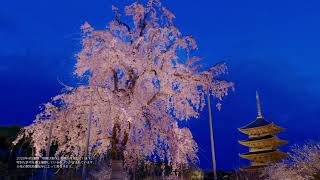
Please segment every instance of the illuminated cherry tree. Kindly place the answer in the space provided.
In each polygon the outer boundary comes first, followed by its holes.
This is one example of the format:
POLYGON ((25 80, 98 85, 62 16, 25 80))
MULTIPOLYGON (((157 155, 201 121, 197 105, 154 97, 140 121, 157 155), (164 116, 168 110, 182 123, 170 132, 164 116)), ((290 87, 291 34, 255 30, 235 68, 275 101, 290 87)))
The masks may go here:
MULTIPOLYGON (((115 14, 115 19, 108 24, 106 29, 96 30, 88 23, 84 23, 81 28, 83 33, 82 42, 82 49, 78 55, 74 74, 79 77, 87 78, 87 83, 76 87, 67 87, 63 93, 53 98, 51 102, 45 104, 43 111, 37 115, 34 123, 24 129, 24 133, 20 134, 16 142, 24 136, 32 137, 37 156, 41 156, 48 142, 47 132, 52 121, 52 140, 57 142, 58 148, 55 156, 83 156, 86 148, 86 136, 88 132, 88 118, 91 113, 90 141, 89 150, 90 156, 103 157, 113 148, 115 156, 124 160, 125 167, 129 169, 134 168, 137 162, 148 160, 160 160, 169 164, 174 169, 178 169, 182 165, 189 165, 197 162, 197 145, 189 129, 179 127, 178 121, 185 121, 191 118, 198 118, 201 111, 205 105, 205 95, 209 93, 219 99, 226 95, 233 84, 216 78, 226 72, 226 65, 221 63, 202 71, 198 58, 192 55, 197 48, 195 40, 190 36, 184 36, 173 23, 174 14, 164 7, 159 0, 149 0, 145 5, 137 2, 125 7, 124 13, 113 5, 112 9, 115 14), (128 17, 132 17, 132 21, 128 21, 128 17), (53 111, 54 107, 58 109, 53 111)), ((219 102, 216 107, 220 108, 219 102)))
POLYGON ((269 180, 277 180, 281 179, 286 180, 293 180, 291 179, 300 180, 305 180, 320 179, 320 143, 311 143, 311 142, 298 147, 297 145, 292 148, 292 152, 287 160, 274 164, 268 167, 263 171, 263 175, 269 180))

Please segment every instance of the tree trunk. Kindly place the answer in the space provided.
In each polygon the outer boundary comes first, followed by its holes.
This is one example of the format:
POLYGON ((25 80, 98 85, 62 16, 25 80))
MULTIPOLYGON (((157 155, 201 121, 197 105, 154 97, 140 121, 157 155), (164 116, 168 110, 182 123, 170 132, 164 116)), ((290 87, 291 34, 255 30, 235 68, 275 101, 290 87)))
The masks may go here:
POLYGON ((125 130, 124 133, 124 138, 121 140, 118 139, 118 135, 119 135, 121 131, 120 126, 118 123, 115 123, 112 134, 111 141, 111 154, 112 158, 111 165, 111 180, 121 180, 125 179, 126 172, 124 170, 123 165, 123 161, 124 157, 123 152, 128 139, 128 132, 127 134, 125 130))
POLYGON ((124 179, 124 175, 123 162, 122 160, 112 160, 111 167, 111 180, 122 180, 124 179))

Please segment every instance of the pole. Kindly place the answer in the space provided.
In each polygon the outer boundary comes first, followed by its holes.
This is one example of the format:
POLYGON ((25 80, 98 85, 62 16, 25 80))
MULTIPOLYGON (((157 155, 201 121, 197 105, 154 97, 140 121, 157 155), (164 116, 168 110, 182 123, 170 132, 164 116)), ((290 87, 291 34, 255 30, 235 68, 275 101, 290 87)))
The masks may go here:
MULTIPOLYGON (((88 156, 89 147, 90 135, 91 127, 92 111, 92 104, 91 103, 89 115, 88 122, 88 131, 86 139, 86 145, 84 157, 84 160, 82 172, 82 179, 85 180, 86 180, 86 163, 85 159, 86 160, 88 156)), ((92 103, 92 93, 91 95, 91 102, 92 103)))
MULTIPOLYGON (((47 159, 49 162, 50 150, 52 136, 53 124, 53 122, 55 118, 55 113, 53 110, 52 117, 50 124, 48 138, 48 143, 46 149, 46 158, 49 158, 47 159)), ((45 167, 43 171, 43 179, 46 180, 47 178, 47 168, 45 167)))
POLYGON ((207 99, 208 103, 208 109, 209 117, 210 133, 211 146, 212 158, 212 164, 214 176, 214 180, 217 180, 216 165, 215 154, 214 145, 213 128, 212 123, 213 125, 212 121, 212 117, 211 106, 210 97, 209 88, 208 91, 207 99))

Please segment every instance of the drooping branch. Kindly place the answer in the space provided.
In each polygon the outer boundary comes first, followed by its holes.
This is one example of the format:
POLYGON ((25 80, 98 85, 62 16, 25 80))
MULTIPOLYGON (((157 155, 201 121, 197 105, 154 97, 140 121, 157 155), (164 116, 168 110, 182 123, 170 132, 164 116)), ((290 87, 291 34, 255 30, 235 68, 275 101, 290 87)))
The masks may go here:
MULTIPOLYGON (((190 130, 179 127, 177 120, 187 120, 193 117, 197 118, 204 104, 203 97, 205 92, 198 86, 210 86, 212 94, 219 97, 223 96, 229 87, 225 81, 218 80, 217 76, 223 68, 211 69, 207 71, 194 70, 191 63, 184 63, 183 55, 189 55, 189 51, 195 50, 195 43, 191 36, 183 36, 178 29, 172 23, 173 14, 165 10, 161 3, 150 0, 146 8, 137 2, 130 6, 126 7, 126 16, 132 16, 133 22, 125 22, 120 19, 120 14, 116 14, 116 18, 109 25, 107 29, 101 30, 94 30, 88 23, 83 26, 85 34, 82 42, 83 48, 78 56, 76 68, 76 75, 82 77, 89 72, 88 83, 78 88, 72 88, 69 93, 63 92, 57 99, 63 101, 64 105, 59 111, 66 114, 65 117, 61 116, 56 122, 55 133, 55 138, 59 143, 59 155, 66 153, 78 155, 84 152, 82 141, 86 126, 88 109, 92 105, 93 111, 92 141, 98 146, 91 147, 97 156, 102 155, 119 145, 118 152, 123 156, 126 169, 132 169, 136 164, 132 158, 133 156, 142 161, 151 156, 158 156, 160 160, 167 161, 173 169, 179 168, 181 164, 187 165, 196 160, 197 148, 190 130), (97 86, 93 94, 94 103, 88 106, 88 88, 97 86), (162 146, 168 146, 168 150, 164 151, 162 146)), ((47 122, 37 115, 37 120, 42 121, 25 128, 36 133, 31 135, 34 139, 36 151, 40 152, 44 146, 43 131, 49 126, 47 122)))
POLYGON ((155 100, 156 100, 157 97, 160 93, 160 91, 157 92, 148 100, 147 105, 149 105, 155 100))
POLYGON ((119 91, 118 84, 119 81, 117 73, 113 68, 112 70, 113 74, 114 86, 114 91, 117 91, 115 92, 119 91))
POLYGON ((122 21, 120 17, 121 17, 117 7, 113 6, 112 7, 113 12, 114 10, 115 15, 115 19, 117 23, 121 26, 124 26, 127 30, 129 34, 130 38, 130 43, 133 44, 132 30, 131 29, 129 25, 123 21, 122 21))
POLYGON ((140 24, 139 26, 140 28, 138 40, 138 44, 137 44, 135 49, 139 49, 139 48, 141 44, 141 40, 139 40, 142 36, 143 38, 144 33, 143 33, 148 24, 147 21, 147 19, 151 12, 151 7, 147 13, 146 12, 142 20, 140 18, 140 24))

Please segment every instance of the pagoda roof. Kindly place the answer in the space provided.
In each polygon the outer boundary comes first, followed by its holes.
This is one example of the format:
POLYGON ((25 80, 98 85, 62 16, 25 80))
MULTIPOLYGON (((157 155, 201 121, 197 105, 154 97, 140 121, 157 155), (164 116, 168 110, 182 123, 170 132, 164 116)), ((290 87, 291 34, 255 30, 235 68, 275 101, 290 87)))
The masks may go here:
POLYGON ((255 141, 259 140, 270 139, 274 137, 273 135, 268 135, 264 136, 258 137, 248 139, 246 140, 242 140, 242 142, 246 142, 255 141))
POLYGON ((260 154, 264 154, 273 152, 277 151, 275 148, 274 150, 270 150, 260 151, 251 152, 240 154, 243 155, 249 155, 260 154))
MULTIPOLYGON (((268 127, 268 125, 273 126, 277 126, 274 123, 267 120, 263 117, 261 109, 260 100, 258 92, 256 92, 257 109, 257 118, 253 121, 246 125, 238 129, 241 131, 245 130, 250 130, 255 128, 259 128, 260 129, 266 127, 268 127)), ((281 130, 281 129, 279 126, 277 129, 281 130)))
POLYGON ((257 137, 265 136, 278 133, 284 130, 284 129, 278 126, 272 122, 270 122, 262 118, 256 118, 258 119, 253 122, 249 123, 249 124, 238 129, 241 132, 249 135, 252 137, 254 137, 259 136, 257 137))
POLYGON ((270 124, 273 123, 266 120, 262 117, 258 117, 256 120, 240 128, 241 129, 250 129, 252 128, 265 126, 270 124))
POLYGON ((266 135, 264 136, 254 137, 246 140, 242 140, 238 141, 241 145, 248 146, 254 148, 269 147, 269 146, 273 147, 280 146, 288 143, 286 142, 288 141, 281 140, 276 137, 277 136, 270 135, 266 135))
POLYGON ((286 153, 284 153, 277 149, 275 149, 271 150, 257 151, 251 152, 240 154, 240 157, 254 161, 273 161, 279 160, 284 158, 288 156, 286 153), (258 160, 259 159, 261 160, 258 160))

